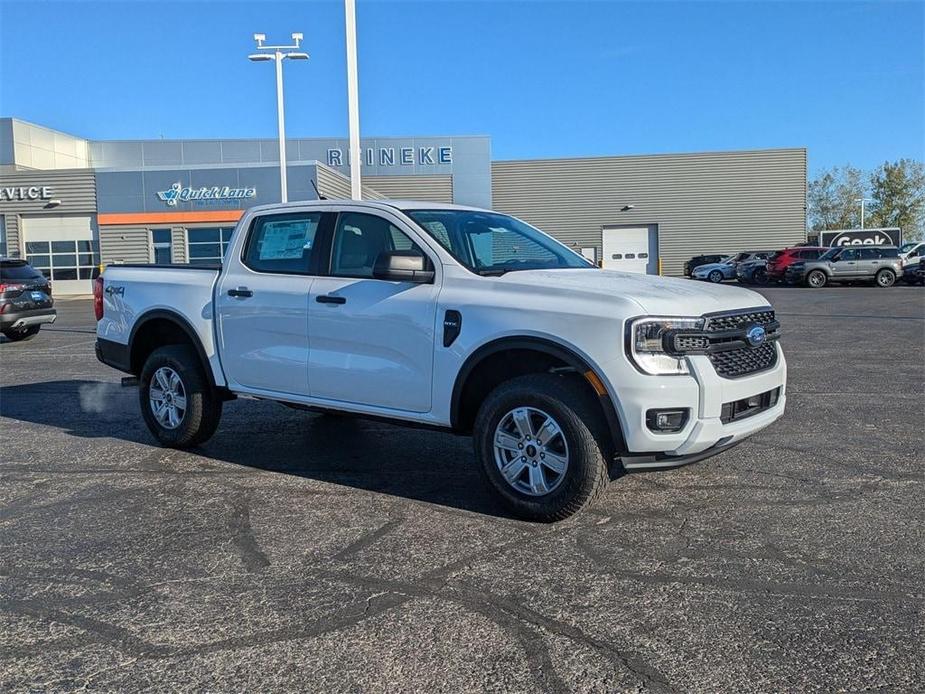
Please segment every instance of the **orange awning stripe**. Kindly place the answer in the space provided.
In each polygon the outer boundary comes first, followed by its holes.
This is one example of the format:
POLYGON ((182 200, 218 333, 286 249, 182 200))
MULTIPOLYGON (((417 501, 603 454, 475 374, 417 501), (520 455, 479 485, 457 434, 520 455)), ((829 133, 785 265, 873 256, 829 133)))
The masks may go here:
POLYGON ((175 224, 209 222, 237 222, 243 213, 243 210, 211 210, 207 211, 189 211, 142 213, 101 213, 97 215, 98 225, 165 224, 175 224))

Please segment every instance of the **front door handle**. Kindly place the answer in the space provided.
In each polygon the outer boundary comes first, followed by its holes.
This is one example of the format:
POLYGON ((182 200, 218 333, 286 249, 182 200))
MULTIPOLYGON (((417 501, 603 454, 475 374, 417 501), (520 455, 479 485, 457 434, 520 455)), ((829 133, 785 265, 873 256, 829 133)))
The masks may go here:
POLYGON ((347 300, 346 297, 341 296, 329 295, 320 295, 315 298, 318 303, 337 304, 345 304, 347 300))
POLYGON ((244 298, 253 296, 253 292, 245 287, 239 287, 236 289, 229 289, 227 292, 228 295, 234 297, 240 297, 244 298))

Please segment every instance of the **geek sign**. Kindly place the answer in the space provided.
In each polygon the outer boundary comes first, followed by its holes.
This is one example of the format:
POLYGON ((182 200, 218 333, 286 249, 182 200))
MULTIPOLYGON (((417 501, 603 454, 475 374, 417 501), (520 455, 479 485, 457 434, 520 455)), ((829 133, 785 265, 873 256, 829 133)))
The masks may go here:
POLYGON ((869 229, 863 229, 828 231, 821 232, 820 239, 821 245, 835 247, 869 245, 900 246, 902 242, 902 233, 900 228, 873 228, 869 229))

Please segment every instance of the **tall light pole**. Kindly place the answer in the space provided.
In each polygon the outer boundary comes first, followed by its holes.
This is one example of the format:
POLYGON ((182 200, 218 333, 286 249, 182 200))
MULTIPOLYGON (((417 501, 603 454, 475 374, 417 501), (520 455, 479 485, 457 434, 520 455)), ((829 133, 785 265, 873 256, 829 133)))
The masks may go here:
POLYGON ((257 33, 252 36, 256 42, 258 51, 268 51, 251 54, 247 57, 252 61, 275 61, 278 120, 278 126, 281 202, 288 202, 287 171, 284 110, 282 64, 284 59, 303 60, 309 59, 309 54, 297 51, 303 38, 303 33, 291 33, 294 45, 264 45, 266 34, 257 33))
POLYGON ((865 203, 873 200, 871 199, 862 197, 855 200, 855 202, 859 202, 861 206, 860 226, 862 230, 864 229, 865 219, 865 203))
POLYGON ((361 177, 361 158, 359 128, 357 59, 356 40, 356 23, 355 0, 345 0, 346 53, 347 61, 348 105, 348 117, 350 148, 350 162, 351 196, 355 201, 362 198, 361 177))

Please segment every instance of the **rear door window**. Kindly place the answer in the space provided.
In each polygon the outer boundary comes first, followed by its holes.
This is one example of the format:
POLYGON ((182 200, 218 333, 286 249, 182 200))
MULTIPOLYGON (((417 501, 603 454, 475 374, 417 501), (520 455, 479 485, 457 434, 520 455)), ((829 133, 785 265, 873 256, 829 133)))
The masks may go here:
POLYGON ((322 216, 321 212, 307 213, 259 216, 253 224, 249 235, 242 260, 244 265, 258 272, 281 274, 312 274, 312 263, 317 232, 322 216))

